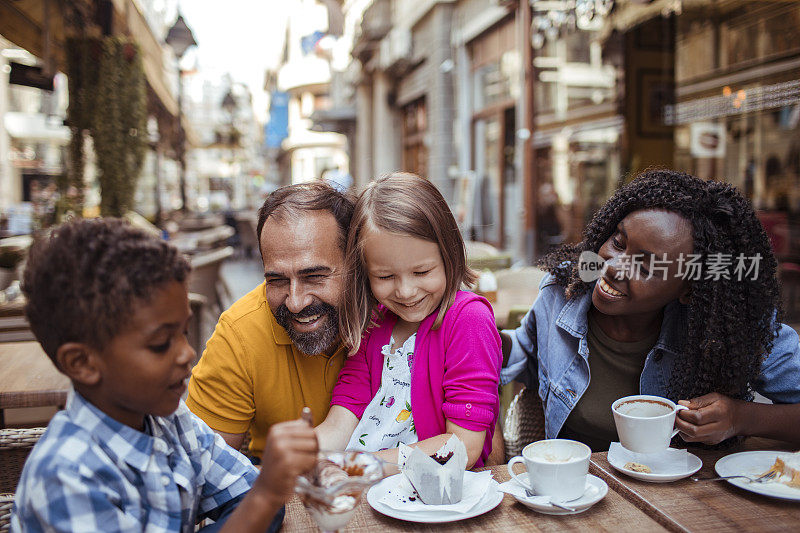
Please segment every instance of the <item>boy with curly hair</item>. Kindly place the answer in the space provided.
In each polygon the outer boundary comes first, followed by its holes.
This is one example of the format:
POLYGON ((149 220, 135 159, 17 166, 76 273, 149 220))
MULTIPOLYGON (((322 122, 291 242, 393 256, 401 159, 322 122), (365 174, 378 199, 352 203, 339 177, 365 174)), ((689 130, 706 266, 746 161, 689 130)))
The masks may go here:
POLYGON ((194 531, 197 521, 207 517, 217 520, 213 527, 229 531, 262 531, 281 527, 282 506, 292 493, 295 477, 313 466, 318 446, 312 429, 303 421, 291 421, 272 427, 264 452, 269 458, 261 472, 188 410, 181 399, 196 355, 185 336, 190 314, 186 285, 190 265, 173 247, 116 218, 67 222, 32 248, 24 275, 23 290, 27 298, 26 314, 37 339, 58 369, 73 381, 65 409, 56 415, 26 462, 18 487, 11 531, 194 531))

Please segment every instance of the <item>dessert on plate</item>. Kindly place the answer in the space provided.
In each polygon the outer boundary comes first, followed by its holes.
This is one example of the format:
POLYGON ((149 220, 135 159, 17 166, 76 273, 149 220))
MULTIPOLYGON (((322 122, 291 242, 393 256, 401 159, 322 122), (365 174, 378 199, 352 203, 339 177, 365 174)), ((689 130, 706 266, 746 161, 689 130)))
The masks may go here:
POLYGON ((640 463, 634 462, 629 462, 624 465, 623 469, 624 468, 635 472, 646 473, 653 473, 650 467, 646 465, 640 463))
POLYGON ((782 483, 795 488, 800 488, 800 451, 793 453, 787 453, 779 454, 776 459, 774 464, 763 475, 774 473, 776 474, 774 481, 782 483))
POLYGON ((411 448, 401 443, 399 447, 399 461, 401 472, 408 480, 422 502, 429 505, 446 505, 460 502, 463 494, 464 473, 466 469, 467 459, 466 448, 462 441, 454 435, 448 439, 444 446, 429 456, 417 448, 411 448))

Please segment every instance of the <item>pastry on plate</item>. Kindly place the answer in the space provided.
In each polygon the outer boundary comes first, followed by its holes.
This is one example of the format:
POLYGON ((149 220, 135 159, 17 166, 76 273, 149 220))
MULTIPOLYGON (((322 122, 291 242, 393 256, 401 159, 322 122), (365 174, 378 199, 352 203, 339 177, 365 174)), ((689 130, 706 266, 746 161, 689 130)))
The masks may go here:
POLYGON ((640 463, 634 462, 629 462, 624 465, 624 469, 631 470, 629 471, 644 473, 652 473, 651 468, 646 465, 640 463))
POLYGON ((774 472, 776 476, 774 480, 795 488, 800 488, 800 452, 779 454, 776 459, 774 464, 762 475, 766 475, 774 472))

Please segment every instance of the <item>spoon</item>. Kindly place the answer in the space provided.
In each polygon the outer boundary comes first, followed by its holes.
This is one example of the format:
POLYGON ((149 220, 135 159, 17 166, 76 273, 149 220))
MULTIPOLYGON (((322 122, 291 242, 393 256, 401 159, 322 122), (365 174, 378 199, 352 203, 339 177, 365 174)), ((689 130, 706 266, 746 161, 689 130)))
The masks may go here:
MULTIPOLYGON (((553 506, 570 512, 576 512, 578 509, 571 507, 558 503, 552 499, 548 502, 553 506)), ((532 491, 528 489, 525 489, 526 496, 531 497, 536 497, 537 495, 532 491)))

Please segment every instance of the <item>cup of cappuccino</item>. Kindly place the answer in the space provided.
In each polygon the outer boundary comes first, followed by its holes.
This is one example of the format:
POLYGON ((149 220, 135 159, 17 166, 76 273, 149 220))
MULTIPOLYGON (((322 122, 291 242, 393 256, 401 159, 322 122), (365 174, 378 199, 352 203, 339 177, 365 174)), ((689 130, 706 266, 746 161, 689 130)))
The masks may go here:
POLYGON ((668 448, 671 440, 678 432, 674 425, 677 411, 688 408, 678 405, 668 399, 656 396, 642 395, 635 395, 618 399, 612 405, 612 411, 620 442, 623 447, 631 451, 641 453, 652 453, 662 451, 668 448))
POLYGON ((509 475, 528 490, 532 490, 537 496, 550 496, 553 501, 569 501, 579 498, 584 494, 591 450, 587 445, 576 441, 564 439, 550 439, 531 443, 522 450, 522 455, 512 458, 507 465, 509 475), (527 480, 520 474, 514 474, 512 466, 523 461, 527 469, 527 480))

